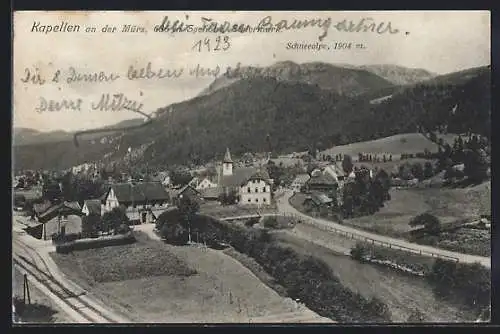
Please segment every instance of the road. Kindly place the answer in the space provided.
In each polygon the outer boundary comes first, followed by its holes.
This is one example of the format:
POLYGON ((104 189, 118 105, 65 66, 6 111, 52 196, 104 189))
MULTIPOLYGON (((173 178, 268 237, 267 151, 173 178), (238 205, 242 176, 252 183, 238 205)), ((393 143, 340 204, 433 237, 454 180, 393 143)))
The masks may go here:
POLYGON ((49 255, 49 251, 54 251, 54 246, 49 242, 36 239, 26 234, 21 225, 14 216, 12 236, 13 236, 13 263, 20 272, 28 275, 29 281, 33 284, 63 310, 75 323, 126 323, 130 321, 121 316, 116 314, 101 304, 84 290, 66 278, 49 255))
POLYGON ((334 222, 319 218, 310 217, 300 212, 289 204, 289 198, 294 194, 290 191, 288 191, 277 199, 278 211, 282 214, 289 214, 297 216, 304 220, 311 222, 320 226, 328 227, 332 227, 343 232, 356 235, 362 237, 372 239, 380 242, 387 243, 424 252, 432 253, 448 257, 456 257, 460 262, 467 263, 474 263, 478 262, 482 265, 488 268, 491 268, 491 258, 459 253, 423 245, 408 242, 404 240, 381 235, 368 232, 343 225, 334 222))

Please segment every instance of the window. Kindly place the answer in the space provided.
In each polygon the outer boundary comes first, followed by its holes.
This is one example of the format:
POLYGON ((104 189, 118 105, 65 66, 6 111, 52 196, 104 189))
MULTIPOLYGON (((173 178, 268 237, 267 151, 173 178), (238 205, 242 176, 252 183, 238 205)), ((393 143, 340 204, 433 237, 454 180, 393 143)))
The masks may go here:
POLYGON ((257 199, 256 197, 255 202, 258 202, 258 198, 257 199))
POLYGON ((258 188, 255 188, 255 193, 258 193, 258 188))
POLYGON ((249 186, 247 189, 248 194, 249 193, 251 193, 251 190, 249 186))
POLYGON ((249 197, 248 202, 251 202, 251 199, 249 197))
POLYGON ((266 202, 266 198, 263 198, 263 202, 266 202))
POLYGON ((266 188, 264 186, 262 189, 262 192, 266 192, 266 188))

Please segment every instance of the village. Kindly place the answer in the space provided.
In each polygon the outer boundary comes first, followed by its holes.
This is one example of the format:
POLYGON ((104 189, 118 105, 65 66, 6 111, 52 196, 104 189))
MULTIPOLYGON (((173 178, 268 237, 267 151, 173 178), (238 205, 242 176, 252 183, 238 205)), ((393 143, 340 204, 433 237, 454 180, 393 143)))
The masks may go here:
MULTIPOLYGON (((56 252, 64 253, 65 245, 77 243, 107 242, 113 238, 126 240, 130 234, 144 233, 174 244, 185 243, 218 249, 234 246, 231 240, 220 236, 214 238, 197 220, 204 216, 236 226, 252 226, 275 232, 275 238, 291 243, 290 237, 321 247, 368 262, 419 276, 427 276, 427 257, 457 262, 456 251, 464 248, 434 248, 430 251, 415 237, 403 242, 397 231, 399 225, 392 220, 393 231, 373 229, 374 224, 362 224, 363 218, 375 214, 407 191, 413 193, 419 189, 440 189, 450 183, 464 180, 463 166, 449 161, 446 170, 439 171, 440 154, 453 155, 451 145, 444 145, 444 150, 427 142, 428 147, 419 152, 405 153, 357 152, 341 153, 344 149, 297 153, 279 156, 268 153, 257 155, 245 154, 235 159, 228 147, 220 160, 203 166, 185 167, 134 175, 111 168, 98 168, 97 164, 86 163, 61 172, 25 171, 14 177, 14 223, 32 238, 54 245, 56 252), (189 226, 181 238, 175 229, 182 229, 182 212, 188 215, 189 226), (371 240, 379 245, 371 250, 357 240, 371 240), (383 255, 380 251, 389 246, 394 253, 398 248, 402 254, 383 255), (416 253, 423 258, 411 259, 401 255, 416 253)), ((491 230, 490 216, 483 214, 456 221, 437 223, 443 234, 465 228, 491 230)), ((414 225, 405 223, 411 236, 430 237, 424 212, 412 220, 424 220, 414 225), (407 226, 422 226, 416 229, 407 226)), ((460 261, 480 262, 489 267, 489 261, 478 256, 487 254, 473 251, 471 255, 461 255, 460 261)), ((399 135, 392 140, 402 143, 417 136, 426 141, 423 135, 408 134, 403 141, 399 135)), ((377 218, 379 226, 385 224, 383 219, 377 218)), ((313 316, 310 321, 318 321, 319 317, 313 316)), ((455 150, 459 146, 455 137, 455 150)), ((85 248, 103 246, 81 246, 85 248)))

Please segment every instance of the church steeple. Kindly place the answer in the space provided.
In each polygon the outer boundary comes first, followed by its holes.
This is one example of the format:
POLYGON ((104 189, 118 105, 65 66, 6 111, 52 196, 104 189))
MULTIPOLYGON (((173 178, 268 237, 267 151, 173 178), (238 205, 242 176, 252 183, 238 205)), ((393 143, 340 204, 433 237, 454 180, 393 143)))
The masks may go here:
POLYGON ((232 175, 233 169, 233 161, 232 161, 230 153, 229 148, 227 148, 226 151, 223 162, 223 176, 232 175))
POLYGON ((224 163, 233 163, 233 161, 232 161, 230 153, 229 148, 227 148, 226 151, 224 158, 224 163))

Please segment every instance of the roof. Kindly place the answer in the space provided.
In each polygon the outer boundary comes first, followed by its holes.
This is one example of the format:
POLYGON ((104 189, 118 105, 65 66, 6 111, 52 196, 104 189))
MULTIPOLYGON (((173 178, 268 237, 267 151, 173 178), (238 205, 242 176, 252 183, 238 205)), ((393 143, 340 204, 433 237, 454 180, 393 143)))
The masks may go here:
POLYGON ((59 212, 67 215, 69 214, 78 215, 82 215, 80 205, 76 202, 64 202, 59 204, 52 206, 44 212, 38 215, 38 220, 43 223, 48 221, 58 216, 59 212))
POLYGON ((91 214, 100 214, 101 212, 101 200, 99 199, 94 199, 90 200, 85 200, 84 202, 84 206, 86 206, 91 214))
POLYGON ((202 198, 218 198, 219 196, 222 192, 223 191, 221 187, 213 187, 209 188, 206 188, 201 190, 200 193, 202 198))
POLYGON ((114 184, 109 187, 113 190, 119 202, 135 202, 158 201, 165 201, 169 200, 169 195, 162 184, 159 182, 141 182, 139 183, 128 183, 114 184))
POLYGON ((33 209, 35 213, 35 214, 39 215, 48 210, 52 205, 50 201, 45 201, 44 203, 36 204, 33 205, 33 209))
POLYGON ((268 173, 264 170, 260 170, 254 167, 244 167, 233 169, 233 174, 231 175, 221 177, 221 186, 226 187, 239 187, 249 180, 254 180, 260 179, 265 181, 269 183, 270 178, 268 173))
POLYGON ((230 153, 229 148, 227 148, 226 151, 223 162, 226 163, 233 163, 233 161, 232 161, 230 153))
POLYGON ((172 197, 176 197, 183 193, 184 192, 188 189, 190 188, 191 189, 195 192, 197 193, 201 193, 199 191, 192 186, 188 184, 180 188, 176 189, 171 189, 169 195, 172 197))
POLYGON ((324 170, 324 173, 328 173, 332 176, 336 175, 337 177, 340 176, 345 176, 345 173, 341 167, 336 164, 331 164, 327 166, 326 166, 324 170))
POLYGON ((271 178, 270 177, 268 173, 265 169, 262 169, 258 170, 247 179, 250 180, 262 180, 267 181, 271 178))
POLYGON ((311 200, 314 204, 319 205, 328 204, 334 201, 329 197, 323 193, 319 192, 315 192, 306 198, 307 201, 307 199, 311 200))
POLYGON ((337 184, 336 180, 330 174, 326 173, 322 173, 318 175, 312 177, 306 182, 310 185, 333 185, 337 184))
POLYGON ((297 175, 294 181, 295 182, 305 183, 306 182, 310 179, 310 175, 306 173, 302 174, 297 175))

